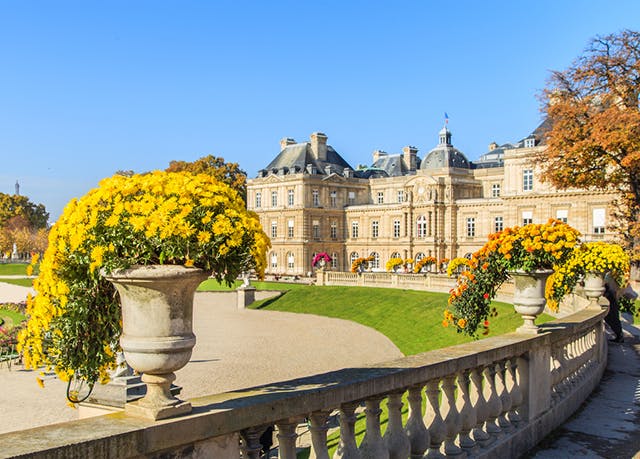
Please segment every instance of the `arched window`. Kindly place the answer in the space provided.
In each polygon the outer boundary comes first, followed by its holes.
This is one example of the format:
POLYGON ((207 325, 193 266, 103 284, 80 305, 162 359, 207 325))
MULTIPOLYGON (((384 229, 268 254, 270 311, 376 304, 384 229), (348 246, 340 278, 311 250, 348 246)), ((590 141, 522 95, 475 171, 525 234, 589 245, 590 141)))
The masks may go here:
POLYGON ((425 258, 425 254, 421 252, 420 252, 415 255, 415 261, 416 263, 420 261, 421 259, 425 258))
POLYGON ((372 270, 376 270, 380 269, 380 257, 378 253, 376 252, 372 252, 369 257, 373 257, 373 261, 370 264, 370 266, 372 270))
POLYGON ((350 255, 350 263, 353 264, 353 263, 359 256, 358 252, 352 252, 350 255))
POLYGON ((422 215, 418 217, 417 222, 417 229, 416 234, 418 238, 425 238, 427 234, 427 221, 426 216, 422 215))
POLYGON ((401 258, 400 253, 396 252, 392 253, 390 258, 401 258))
POLYGON ((288 269, 293 269, 295 266, 295 258, 293 253, 292 252, 288 252, 287 255, 287 265, 288 269))

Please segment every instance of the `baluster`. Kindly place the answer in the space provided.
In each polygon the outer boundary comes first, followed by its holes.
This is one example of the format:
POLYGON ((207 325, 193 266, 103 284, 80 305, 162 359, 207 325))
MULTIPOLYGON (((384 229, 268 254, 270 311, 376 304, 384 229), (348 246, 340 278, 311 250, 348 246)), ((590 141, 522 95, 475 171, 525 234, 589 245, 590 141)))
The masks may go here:
POLYGON ((265 431, 266 427, 262 426, 263 427, 254 427, 242 430, 240 433, 242 440, 242 446, 241 448, 243 457, 250 459, 259 459, 262 446, 259 440, 261 435, 265 431))
POLYGON ((471 370, 471 380, 473 389, 471 393, 476 414, 477 422, 475 427, 472 431, 473 438, 480 446, 485 447, 489 445, 493 440, 489 434, 484 429, 485 422, 488 418, 489 407, 484 395, 483 384, 483 369, 475 368, 471 370))
POLYGON ((495 364, 492 364, 484 369, 484 372, 486 384, 484 388, 488 409, 488 416, 485 425, 486 432, 494 438, 498 438, 501 436, 502 432, 496 421, 502 410, 500 398, 497 393, 495 380, 496 372, 495 364))
POLYGON ((296 430, 298 423, 296 419, 287 419, 276 422, 278 443, 278 455, 279 459, 296 459, 296 441, 298 436, 296 430))
POLYGON ((405 427, 405 431, 410 441, 411 447, 411 459, 422 459, 423 456, 429 445, 430 440, 428 431, 424 424, 422 412, 422 394, 423 386, 414 386, 409 388, 408 403, 409 401, 409 416, 405 427))
POLYGON ((439 406, 440 380, 435 379, 427 382, 426 392, 427 400, 425 418, 425 423, 428 429, 430 438, 429 448, 425 458, 440 458, 444 457, 440 452, 440 447, 445 438, 446 428, 441 415, 439 406))
POLYGON ((512 402, 511 409, 508 415, 508 418, 512 425, 518 428, 522 420, 518 411, 523 401, 523 396, 521 386, 521 379, 517 375, 520 370, 521 357, 513 357, 507 367, 508 372, 507 375, 507 380, 509 387, 512 402))
POLYGON ((456 405, 455 392, 456 386, 455 381, 456 375, 451 375, 444 378, 442 386, 444 395, 443 402, 444 408, 443 419, 445 426, 445 433, 444 452, 447 457, 461 457, 463 454, 462 450, 455 444, 455 440, 461 429, 461 420, 456 405))
POLYGON ((390 459, 406 459, 410 456, 411 445, 408 437, 402 426, 402 409, 403 405, 402 398, 403 391, 390 393, 387 400, 388 416, 388 425, 383 439, 388 450, 390 459))
POLYGON ((340 439, 339 444, 334 454, 333 459, 360 459, 361 456, 356 444, 355 433, 355 425, 356 419, 355 410, 358 405, 357 403, 351 403, 347 404, 342 404, 339 415, 340 431, 340 439))
POLYGON ((380 423, 380 415, 382 411, 380 408, 380 403, 383 397, 376 397, 365 400, 366 428, 366 432, 359 449, 360 449, 362 459, 388 459, 389 455, 387 448, 381 436, 380 423))
POLYGON ((465 370, 458 375, 458 386, 460 395, 458 398, 458 410, 461 421, 460 442, 460 447, 468 454, 472 453, 476 448, 476 444, 470 435, 471 429, 476 425, 477 421, 476 410, 472 404, 470 396, 469 378, 470 374, 470 370, 465 370))
POLYGON ((498 363, 498 370, 496 374, 497 386, 497 392, 499 395, 502 407, 500 416, 498 418, 498 423, 501 429, 507 431, 513 430, 513 428, 506 416, 509 411, 510 411, 512 402, 511 397, 506 384, 506 368, 509 364, 507 360, 505 360, 498 363))
POLYGON ((561 387, 560 389, 561 378, 562 380, 561 374, 560 359, 556 351, 552 351, 551 360, 550 358, 551 381, 552 393, 551 395, 553 400, 557 399, 561 395, 559 394, 561 387))
POLYGON ((310 428, 312 445, 309 459, 329 459, 329 456, 327 444, 327 436, 328 426, 327 422, 330 412, 331 411, 316 411, 310 415, 310 428))

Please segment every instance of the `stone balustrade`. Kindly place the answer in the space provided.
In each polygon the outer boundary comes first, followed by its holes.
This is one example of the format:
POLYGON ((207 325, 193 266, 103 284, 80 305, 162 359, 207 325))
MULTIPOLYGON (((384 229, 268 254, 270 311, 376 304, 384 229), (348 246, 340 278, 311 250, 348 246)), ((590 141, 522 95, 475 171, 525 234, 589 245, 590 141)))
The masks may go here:
POLYGON ((368 458, 383 459, 435 457, 519 457, 571 416, 599 382, 606 365, 606 342, 602 320, 606 311, 598 309, 585 309, 563 319, 543 325, 543 334, 533 335, 512 333, 416 355, 369 367, 345 369, 314 376, 190 400, 194 409, 190 415, 155 422, 118 413, 18 432, 0 435, 0 457, 65 458, 70 457, 119 458, 162 457, 259 458, 259 439, 266 426, 276 425, 280 459, 295 458, 298 442, 296 426, 306 419, 310 430, 311 458, 328 459, 327 435, 331 432, 327 421, 333 412, 339 415, 339 444, 333 458, 368 458), (366 418, 364 439, 357 445, 355 426, 357 413, 366 418), (385 404, 388 410, 388 420, 384 434, 380 424, 381 408, 385 404), (402 413, 406 403, 409 412, 404 423, 402 413))

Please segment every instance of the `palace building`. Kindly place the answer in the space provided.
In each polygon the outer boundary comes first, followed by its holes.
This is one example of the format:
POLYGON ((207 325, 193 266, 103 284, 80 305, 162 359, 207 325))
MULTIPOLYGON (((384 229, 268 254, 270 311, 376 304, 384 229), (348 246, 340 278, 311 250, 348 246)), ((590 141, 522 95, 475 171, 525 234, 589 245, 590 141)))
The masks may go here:
POLYGON ((310 141, 299 143, 289 137, 281 140, 279 154, 254 178, 248 180, 247 207, 259 214, 262 226, 271 239, 272 247, 268 255, 268 273, 284 275, 304 275, 312 270, 311 263, 315 253, 326 252, 332 257, 331 270, 348 271, 354 258, 373 256, 372 271, 383 271, 387 260, 394 257, 420 259, 429 255, 438 259, 468 256, 484 245, 489 234, 510 226, 545 222, 552 217, 565 221, 580 231, 584 240, 610 239, 615 235, 606 233, 615 193, 578 190, 557 190, 539 180, 539 173, 533 161, 534 154, 544 147, 544 123, 529 136, 513 144, 491 145, 478 161, 469 161, 464 154, 453 146, 451 132, 446 125, 439 133, 438 144, 421 158, 416 147, 406 145, 398 155, 375 150, 370 167, 354 169, 327 142, 327 136, 319 132, 311 134, 310 141))

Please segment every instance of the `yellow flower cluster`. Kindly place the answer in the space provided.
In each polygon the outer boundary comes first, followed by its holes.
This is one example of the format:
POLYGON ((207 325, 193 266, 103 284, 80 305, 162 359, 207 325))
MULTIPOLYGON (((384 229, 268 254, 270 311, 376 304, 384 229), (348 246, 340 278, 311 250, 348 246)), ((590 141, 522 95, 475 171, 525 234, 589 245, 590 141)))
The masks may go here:
POLYGON ((416 263, 414 267, 414 273, 420 273, 422 269, 426 266, 432 265, 437 263, 437 259, 432 256, 428 256, 423 258, 416 263))
POLYGON ((398 267, 402 267, 404 263, 403 259, 401 258, 392 258, 387 261, 386 266, 386 270, 389 271, 393 271, 398 267))
POLYGON ((453 276, 457 272, 459 267, 463 266, 465 267, 469 267, 471 266, 471 262, 467 258, 457 257, 450 261, 448 266, 447 269, 447 273, 449 277, 453 276))
POLYGON ((38 295, 28 301, 29 323, 19 339, 26 366, 34 368, 42 365, 54 370, 64 379, 73 374, 90 381, 104 379, 106 369, 113 364, 113 350, 117 349, 120 330, 120 311, 112 285, 104 280, 100 273, 142 264, 180 264, 212 271, 216 278, 230 282, 242 271, 253 269, 261 276, 266 266, 266 253, 271 243, 262 230, 257 215, 246 210, 244 202, 232 188, 210 176, 202 174, 154 172, 130 177, 118 175, 106 179, 79 200, 72 200, 50 232, 48 248, 40 265, 40 277, 33 283, 38 295))
POLYGON ((356 259, 352 262, 351 271, 352 273, 356 273, 363 269, 367 268, 370 262, 374 260, 374 256, 371 256, 367 257, 361 257, 356 259))

